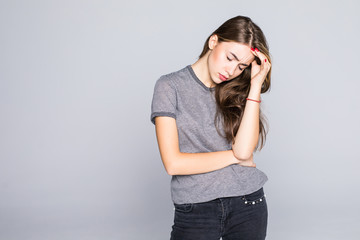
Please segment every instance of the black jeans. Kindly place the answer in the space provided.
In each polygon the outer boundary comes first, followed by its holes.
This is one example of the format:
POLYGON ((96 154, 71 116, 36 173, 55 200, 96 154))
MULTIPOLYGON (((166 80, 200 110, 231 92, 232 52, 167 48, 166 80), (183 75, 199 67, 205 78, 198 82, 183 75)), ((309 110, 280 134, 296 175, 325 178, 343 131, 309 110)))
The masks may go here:
POLYGON ((243 196, 219 198, 208 202, 183 204, 175 204, 174 224, 172 227, 171 240, 218 240, 222 237, 223 240, 265 240, 266 234, 268 213, 266 201, 263 188, 261 189, 253 193, 243 196))

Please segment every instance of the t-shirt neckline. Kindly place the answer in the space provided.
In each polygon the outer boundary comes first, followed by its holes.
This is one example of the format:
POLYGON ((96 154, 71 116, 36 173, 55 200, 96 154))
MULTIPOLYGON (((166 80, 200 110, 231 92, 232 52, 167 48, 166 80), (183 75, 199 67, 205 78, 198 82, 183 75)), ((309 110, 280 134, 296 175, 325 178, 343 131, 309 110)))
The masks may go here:
POLYGON ((204 89, 208 91, 212 91, 215 90, 215 87, 210 88, 205 85, 196 75, 193 69, 190 64, 188 65, 187 66, 187 67, 193 78, 197 83, 201 85, 204 89))

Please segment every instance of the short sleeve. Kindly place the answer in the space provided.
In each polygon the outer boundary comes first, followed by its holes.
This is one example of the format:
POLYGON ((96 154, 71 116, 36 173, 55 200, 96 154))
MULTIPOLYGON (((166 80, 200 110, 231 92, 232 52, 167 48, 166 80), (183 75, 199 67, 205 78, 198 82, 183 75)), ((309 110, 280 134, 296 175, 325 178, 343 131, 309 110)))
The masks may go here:
POLYGON ((160 116, 166 116, 171 117, 176 119, 176 111, 177 103, 176 90, 170 78, 169 78, 165 76, 161 76, 157 81, 155 85, 153 95, 151 107, 151 121, 154 125, 155 123, 155 117, 160 116))

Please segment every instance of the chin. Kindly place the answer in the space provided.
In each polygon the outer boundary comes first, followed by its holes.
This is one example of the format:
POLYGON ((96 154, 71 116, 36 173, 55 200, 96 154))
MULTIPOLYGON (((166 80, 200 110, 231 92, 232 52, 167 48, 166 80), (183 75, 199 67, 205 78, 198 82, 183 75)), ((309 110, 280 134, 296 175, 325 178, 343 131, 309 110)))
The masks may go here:
POLYGON ((217 77, 219 76, 213 76, 211 77, 212 81, 216 84, 219 84, 223 82, 222 80, 217 77))

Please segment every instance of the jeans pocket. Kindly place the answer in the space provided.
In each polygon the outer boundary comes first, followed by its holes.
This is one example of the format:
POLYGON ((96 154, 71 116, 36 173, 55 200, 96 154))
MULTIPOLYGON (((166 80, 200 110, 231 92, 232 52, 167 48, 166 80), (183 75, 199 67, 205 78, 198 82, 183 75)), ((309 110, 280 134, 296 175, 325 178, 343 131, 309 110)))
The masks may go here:
POLYGON ((265 200, 266 195, 264 193, 263 188, 260 189, 252 193, 241 197, 242 201, 243 199, 244 204, 249 205, 254 205, 264 203, 266 202, 266 198, 265 200))
POLYGON ((174 202, 174 207, 175 211, 187 213, 192 211, 193 207, 193 204, 192 203, 180 204, 175 204, 174 202))

